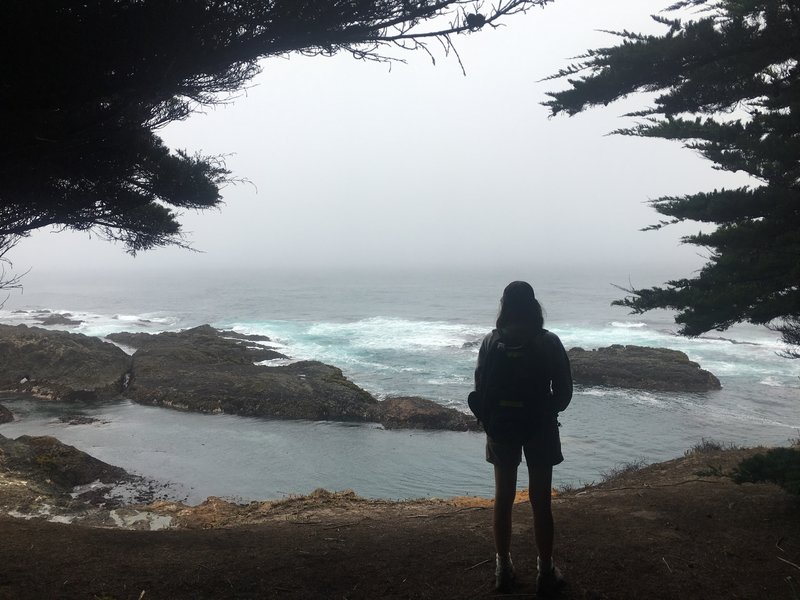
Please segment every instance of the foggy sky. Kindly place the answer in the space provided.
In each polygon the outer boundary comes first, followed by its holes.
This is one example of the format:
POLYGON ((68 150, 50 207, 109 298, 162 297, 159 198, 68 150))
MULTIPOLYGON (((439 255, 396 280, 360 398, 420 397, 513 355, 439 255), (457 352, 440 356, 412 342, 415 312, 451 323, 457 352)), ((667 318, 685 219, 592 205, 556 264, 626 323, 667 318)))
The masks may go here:
POLYGON ((648 16, 672 2, 659 0, 557 0, 554 5, 506 20, 506 26, 454 38, 468 76, 464 77, 455 56, 444 57, 437 47, 435 67, 423 52, 399 54, 408 64, 387 65, 358 61, 351 57, 268 59, 251 87, 227 105, 207 110, 161 131, 169 147, 225 155, 228 168, 249 182, 224 188, 225 205, 218 211, 185 214, 182 221, 198 254, 172 248, 150 251, 131 258, 118 246, 82 234, 39 231, 8 254, 17 269, 190 269, 365 266, 372 267, 616 264, 635 271, 652 264, 676 266, 678 276, 703 263, 696 248, 678 246, 680 236, 698 231, 699 225, 675 226, 656 232, 639 232, 659 217, 645 202, 656 197, 746 184, 745 177, 713 171, 709 163, 675 143, 605 135, 632 122, 619 116, 646 103, 643 96, 574 117, 548 118, 545 92, 564 86, 561 82, 539 82, 588 48, 618 43, 599 29, 663 32, 648 16))

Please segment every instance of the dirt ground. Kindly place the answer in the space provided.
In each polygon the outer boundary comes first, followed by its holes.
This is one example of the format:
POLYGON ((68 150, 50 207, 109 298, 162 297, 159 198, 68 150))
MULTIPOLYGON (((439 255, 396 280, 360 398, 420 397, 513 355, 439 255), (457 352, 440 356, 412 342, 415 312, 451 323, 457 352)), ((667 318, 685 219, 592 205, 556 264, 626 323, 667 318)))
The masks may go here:
MULTIPOLYGON (((0 515, 0 598, 17 600, 61 598, 116 600, 254 598, 480 598, 494 595, 490 504, 476 499, 406 502, 367 501, 350 494, 319 493, 275 503, 232 504, 212 499, 195 509, 159 501, 149 509, 172 518, 178 527, 158 532, 59 524, 0 515)), ((556 495, 554 502, 557 537, 556 560, 568 581, 561 599, 800 599, 800 501, 768 483, 737 485, 723 475, 753 450, 709 451, 623 473, 599 485, 556 495)), ((515 508, 513 553, 519 582, 512 598, 535 597, 535 552, 530 508, 523 500, 515 508)))

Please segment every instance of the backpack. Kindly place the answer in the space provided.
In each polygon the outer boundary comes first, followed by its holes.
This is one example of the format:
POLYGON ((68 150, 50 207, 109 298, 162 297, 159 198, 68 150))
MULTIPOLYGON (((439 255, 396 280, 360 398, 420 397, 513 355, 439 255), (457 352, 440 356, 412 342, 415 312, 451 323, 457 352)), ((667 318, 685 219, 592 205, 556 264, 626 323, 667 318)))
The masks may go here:
POLYGON ((485 371, 481 378, 481 388, 479 392, 481 403, 481 420, 487 433, 494 441, 510 444, 524 444, 534 435, 539 427, 549 421, 556 414, 551 405, 549 357, 543 331, 521 344, 513 344, 502 339, 499 334, 493 336, 485 362, 485 371))

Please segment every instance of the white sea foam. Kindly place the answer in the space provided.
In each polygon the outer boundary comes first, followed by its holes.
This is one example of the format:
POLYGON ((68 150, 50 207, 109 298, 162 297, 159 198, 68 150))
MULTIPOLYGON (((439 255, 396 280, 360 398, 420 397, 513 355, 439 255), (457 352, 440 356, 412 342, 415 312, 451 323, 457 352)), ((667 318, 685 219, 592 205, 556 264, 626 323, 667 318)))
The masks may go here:
POLYGON ((665 395, 659 392, 651 392, 643 390, 633 389, 611 388, 591 388, 582 392, 590 396, 596 396, 607 397, 610 402, 614 402, 621 401, 628 404, 635 405, 645 405, 655 407, 668 407, 673 405, 676 399, 669 395, 665 395))
POLYGON ((631 395, 631 397, 636 403, 657 407, 663 407, 668 406, 668 403, 663 399, 650 394, 639 393, 631 395))
POLYGON ((472 382, 471 378, 457 376, 453 375, 455 376, 426 379, 426 383, 433 385, 450 385, 454 383, 460 384, 464 384, 472 382))
POLYGON ((637 322, 625 322, 613 321, 611 324, 612 327, 625 328, 631 328, 635 329, 647 327, 647 323, 637 322))
MULTIPOLYGON (((394 353, 442 351, 465 351, 472 355, 476 351, 469 347, 464 349, 465 344, 486 333, 485 329, 474 326, 434 321, 417 321, 391 318, 376 317, 357 321, 305 323, 282 321, 275 321, 251 324, 237 323, 230 326, 236 331, 243 333, 256 333, 268 335, 279 345, 283 346, 296 357, 302 358, 339 357, 345 361, 369 362, 368 355, 386 352, 394 353)), ((400 363, 392 366, 399 371, 415 372, 416 366, 400 363)), ((383 361, 373 361, 373 366, 383 368, 387 366, 383 361)))
POLYGON ((416 321, 394 318, 374 317, 372 318, 346 323, 318 323, 309 327, 307 335, 312 337, 349 340, 351 344, 374 349, 400 349, 460 347, 472 339, 477 334, 486 332, 471 326, 434 321, 416 321))
POLYGON ((6 310, 0 310, 0 322, 12 325, 17 325, 21 324, 55 330, 62 330, 100 337, 113 333, 125 331, 156 333, 173 328, 177 322, 176 318, 155 313, 146 313, 129 315, 115 314, 111 315, 63 308, 45 308, 12 311, 6 310), (75 325, 43 325, 41 321, 52 315, 61 315, 79 323, 75 325))
POLYGON ((143 319, 137 315, 125 315, 120 314, 112 316, 112 318, 117 320, 131 322, 141 321, 143 319))
POLYGON ((609 389, 605 388, 598 388, 582 388, 576 389, 575 394, 578 395, 597 397, 603 397, 609 395, 609 389))
POLYGON ((296 359, 286 358, 274 358, 254 363, 257 365, 272 367, 287 366, 300 361, 296 359))

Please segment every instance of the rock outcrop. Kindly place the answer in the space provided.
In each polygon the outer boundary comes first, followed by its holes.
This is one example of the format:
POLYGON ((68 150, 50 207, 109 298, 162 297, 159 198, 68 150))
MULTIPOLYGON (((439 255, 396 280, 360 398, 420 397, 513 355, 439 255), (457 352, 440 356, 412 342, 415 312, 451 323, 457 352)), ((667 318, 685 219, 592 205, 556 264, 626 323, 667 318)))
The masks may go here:
POLYGON ((476 431, 480 429, 474 416, 463 413, 453 408, 446 407, 431 400, 418 397, 395 397, 384 400, 379 403, 378 420, 388 429, 416 429, 465 431, 472 430, 476 431))
POLYGON ((2 405, 0 405, 0 424, 11 422, 14 420, 13 415, 9 409, 2 405))
POLYGON ((303 361, 281 366, 267 366, 254 363, 287 356, 262 344, 270 340, 265 336, 239 334, 232 331, 220 331, 206 325, 178 332, 148 333, 117 333, 106 336, 113 344, 83 335, 23 326, 0 326, 0 389, 29 393, 52 400, 96 399, 123 396, 138 403, 204 413, 221 413, 270 418, 367 422, 381 423, 387 428, 445 429, 461 431, 478 429, 473 416, 422 398, 394 398, 381 402, 346 378, 340 369, 315 361, 303 361), (132 357, 114 344, 120 344, 136 350, 132 357))
POLYGON ((245 340, 229 339, 208 325, 176 333, 146 334, 113 334, 108 338, 138 348, 132 359, 131 378, 123 394, 139 403, 207 413, 223 413, 274 418, 349 421, 373 421, 377 402, 371 395, 347 379, 338 368, 314 361, 303 361, 284 366, 270 367, 253 364, 258 361, 285 356, 267 348, 246 344, 245 340))
MULTIPOLYGON (((313 360, 279 366, 265 366, 254 363, 287 356, 263 344, 269 337, 217 330, 207 325, 183 331, 156 334, 118 333, 107 336, 112 341, 136 349, 133 358, 114 345, 93 337, 32 327, 0 325, 0 389, 60 401, 105 399, 123 395, 139 403, 199 412, 291 419, 378 422, 389 428, 472 430, 478 428, 472 416, 425 399, 410 397, 393 398, 380 402, 345 377, 340 369, 313 360)), ((657 391, 696 392, 720 389, 720 381, 681 352, 670 349, 615 345, 590 351, 575 347, 568 352, 577 385, 621 387, 657 391)), ((0 406, 0 422, 13 417, 0 406)))
POLYGON ((568 353, 572 368, 573 377, 576 384, 588 386, 603 386, 629 388, 653 391, 698 392, 720 389, 721 385, 717 377, 690 360, 685 353, 671 349, 634 346, 611 345, 612 346, 589 351, 579 348, 571 348, 568 353))
POLYGON ((0 390, 27 393, 46 399, 66 401, 110 398, 119 394, 124 376, 130 366, 130 357, 117 347, 94 337, 60 331, 51 331, 36 327, 0 325, 0 390))
POLYGON ((37 319, 40 324, 50 326, 75 326, 80 325, 83 321, 77 319, 73 319, 70 313, 52 313, 37 319))
POLYGON ((226 361, 252 363, 274 359, 287 359, 285 355, 272 349, 256 344, 247 344, 246 342, 270 341, 267 336, 241 334, 231 331, 220 331, 208 325, 202 325, 197 327, 177 332, 165 332, 157 334, 120 332, 110 334, 105 337, 116 343, 139 350, 149 350, 153 349, 183 351, 188 343, 195 346, 209 356, 225 357, 226 361))
POLYGON ((378 422, 389 429, 400 428, 465 430, 478 428, 473 417, 423 398, 393 398, 380 402, 346 378, 338 368, 315 361, 304 361, 282 366, 267 367, 253 362, 286 357, 272 349, 246 343, 256 341, 270 341, 263 336, 247 336, 205 325, 180 332, 154 335, 121 333, 107 336, 111 340, 137 349, 133 357, 132 376, 123 395, 139 403, 202 412, 289 419, 378 422))

